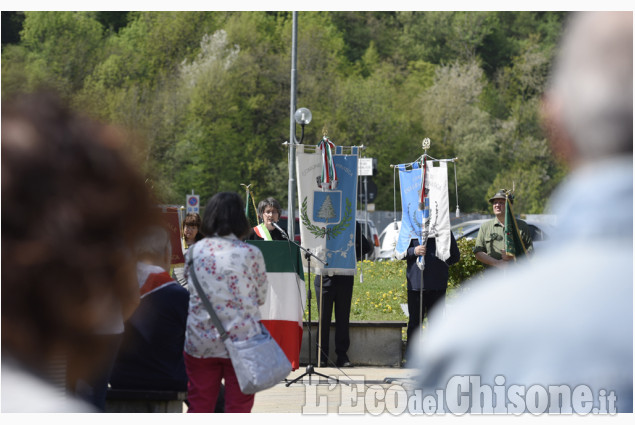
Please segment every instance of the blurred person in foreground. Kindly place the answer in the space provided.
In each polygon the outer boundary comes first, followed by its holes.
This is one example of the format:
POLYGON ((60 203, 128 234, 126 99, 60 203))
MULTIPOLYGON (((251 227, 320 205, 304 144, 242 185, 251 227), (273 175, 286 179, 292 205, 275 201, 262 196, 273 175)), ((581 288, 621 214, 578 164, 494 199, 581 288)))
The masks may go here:
POLYGON ((241 392, 229 354, 192 281, 192 274, 196 272, 196 277, 232 341, 244 341, 261 333, 259 307, 265 303, 268 285, 264 257, 258 248, 243 241, 251 230, 244 212, 243 202, 237 193, 221 192, 213 196, 206 205, 201 228, 206 237, 192 247, 193 265, 186 268, 190 297, 185 340, 185 362, 188 379, 188 413, 209 413, 214 412, 221 386, 221 380, 225 382, 225 413, 247 413, 251 411, 255 398, 254 394, 245 394, 241 392))
POLYGON ((16 98, 2 104, 2 412, 86 412, 95 408, 65 394, 65 379, 73 393, 79 381, 91 385, 107 376, 116 346, 102 331, 117 332, 138 305, 138 292, 131 250, 138 236, 150 219, 150 201, 143 182, 123 150, 123 134, 114 128, 100 124, 71 111, 53 93, 37 93, 16 98))
POLYGON ((567 27, 543 103, 544 124, 554 148, 570 165, 571 173, 551 197, 552 210, 558 217, 559 226, 550 247, 536 254, 533 261, 521 264, 506 273, 492 273, 453 305, 452 312, 422 339, 415 357, 420 371, 417 383, 424 396, 442 388, 447 394, 441 402, 447 412, 575 412, 632 412, 633 408, 633 126, 633 12, 596 12, 575 14, 567 27), (493 385, 499 386, 492 403, 493 385))

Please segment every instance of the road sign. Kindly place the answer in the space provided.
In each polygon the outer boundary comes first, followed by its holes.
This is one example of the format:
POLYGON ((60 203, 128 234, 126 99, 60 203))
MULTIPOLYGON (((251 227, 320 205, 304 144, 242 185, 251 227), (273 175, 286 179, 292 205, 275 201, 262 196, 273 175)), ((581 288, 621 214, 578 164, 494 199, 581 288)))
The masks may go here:
POLYGON ((358 158, 358 176, 372 176, 373 174, 373 158, 358 158))
POLYGON ((187 213, 199 213, 199 195, 190 194, 192 195, 186 195, 186 199, 187 213))

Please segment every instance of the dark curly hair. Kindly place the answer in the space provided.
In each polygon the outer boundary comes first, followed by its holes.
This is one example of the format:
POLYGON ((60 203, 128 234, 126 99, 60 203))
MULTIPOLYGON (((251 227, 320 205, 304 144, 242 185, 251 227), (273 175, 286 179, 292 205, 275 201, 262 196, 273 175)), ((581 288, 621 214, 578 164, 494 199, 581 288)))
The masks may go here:
POLYGON ((135 280, 133 246, 146 227, 158 220, 142 178, 123 150, 124 132, 75 113, 52 92, 40 92, 2 102, 2 219, 2 301, 2 349, 33 369, 44 364, 52 348, 65 344, 71 346, 94 332, 103 319, 104 300, 116 299, 130 289, 131 278, 135 280))

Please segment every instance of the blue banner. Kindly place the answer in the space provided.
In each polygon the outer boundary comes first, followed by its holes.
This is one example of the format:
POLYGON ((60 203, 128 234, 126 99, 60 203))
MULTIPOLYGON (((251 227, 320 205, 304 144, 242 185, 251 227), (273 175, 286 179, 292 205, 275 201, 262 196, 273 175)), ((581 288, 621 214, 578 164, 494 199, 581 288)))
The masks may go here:
POLYGON ((342 146, 337 146, 332 158, 337 174, 337 183, 329 187, 320 187, 318 181, 321 177, 322 163, 322 156, 319 151, 305 145, 299 145, 296 152, 300 211, 300 228, 302 245, 329 264, 325 266, 314 259, 311 266, 312 271, 321 273, 328 272, 343 275, 354 275, 356 271, 355 244, 355 225, 358 157, 356 148, 349 154, 342 154, 342 146))
MULTIPOLYGON (((402 206, 402 217, 399 235, 395 250, 397 258, 402 258, 406 255, 407 249, 410 244, 411 239, 418 239, 421 243, 422 229, 422 225, 424 217, 424 211, 419 209, 419 204, 421 193, 421 187, 422 171, 418 163, 413 163, 411 169, 407 170, 403 164, 399 166, 400 189, 402 206)), ((427 197, 425 201, 430 201, 427 197)), ((430 209, 425 209, 426 213, 430 209)))

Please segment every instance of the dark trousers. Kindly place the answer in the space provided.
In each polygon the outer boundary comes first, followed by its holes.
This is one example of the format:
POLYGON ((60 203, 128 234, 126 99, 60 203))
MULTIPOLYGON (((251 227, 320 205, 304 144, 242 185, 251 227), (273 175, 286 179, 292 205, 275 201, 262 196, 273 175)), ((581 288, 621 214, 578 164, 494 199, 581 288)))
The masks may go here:
MULTIPOLYGON (((327 360, 329 350, 330 324, 333 311, 335 309, 335 352, 338 358, 338 362, 348 361, 347 352, 350 345, 349 327, 352 296, 354 280, 354 276, 331 276, 328 280, 327 284, 322 286, 322 311, 320 316, 320 282, 321 276, 317 275, 314 282, 316 297, 316 302, 318 306, 318 314, 321 319, 321 325, 322 329, 321 334, 321 360, 327 360)), ((316 338, 316 347, 318 347, 319 335, 316 338)))
MULTIPOLYGON (((408 307, 409 317, 407 329, 407 343, 408 345, 421 327, 422 323, 420 320, 420 290, 408 290, 407 293, 408 307)), ((422 301, 423 315, 421 315, 421 319, 425 319, 433 306, 438 305, 439 308, 443 308, 445 304, 445 298, 446 290, 426 290, 424 289, 422 293, 422 301)))

